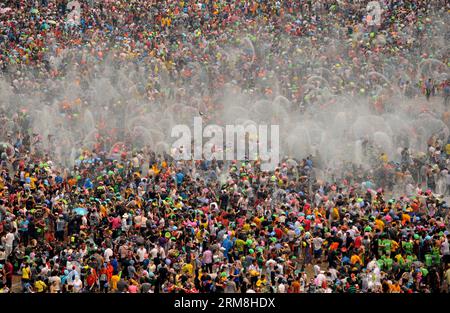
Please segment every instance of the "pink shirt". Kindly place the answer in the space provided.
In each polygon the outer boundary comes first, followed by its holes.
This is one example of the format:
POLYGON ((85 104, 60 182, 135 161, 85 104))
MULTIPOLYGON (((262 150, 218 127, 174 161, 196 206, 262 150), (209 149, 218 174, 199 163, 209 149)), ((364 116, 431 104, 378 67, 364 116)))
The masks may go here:
POLYGON ((120 228, 121 226, 121 219, 118 217, 114 217, 116 218, 113 218, 111 222, 112 222, 112 228, 115 229, 120 228))
POLYGON ((132 293, 137 293, 138 288, 136 288, 138 287, 134 285, 130 285, 128 289, 129 292, 132 293))
POLYGON ((203 252, 203 259, 206 264, 208 264, 212 263, 212 252, 209 250, 207 250, 203 252))

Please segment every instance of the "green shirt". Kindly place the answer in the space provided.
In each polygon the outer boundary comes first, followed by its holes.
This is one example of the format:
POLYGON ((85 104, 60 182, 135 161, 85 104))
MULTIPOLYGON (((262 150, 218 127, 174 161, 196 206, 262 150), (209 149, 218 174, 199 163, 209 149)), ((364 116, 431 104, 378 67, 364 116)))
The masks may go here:
POLYGON ((413 245, 412 243, 408 241, 409 242, 402 242, 402 245, 406 252, 411 253, 412 251, 413 245))
POLYGON ((385 264, 387 269, 389 270, 391 269, 393 264, 393 260, 391 258, 387 258, 387 260, 386 258, 384 262, 385 264))
POLYGON ((380 269, 382 269, 384 265, 384 261, 380 259, 378 260, 377 261, 378 265, 380 269))
POLYGON ((425 264, 428 266, 432 266, 432 264, 433 262, 432 263, 433 258, 432 260, 432 255, 428 254, 426 255, 425 256, 425 264))
POLYGON ((383 241, 384 248, 386 252, 389 251, 391 251, 391 240, 387 239, 383 241))

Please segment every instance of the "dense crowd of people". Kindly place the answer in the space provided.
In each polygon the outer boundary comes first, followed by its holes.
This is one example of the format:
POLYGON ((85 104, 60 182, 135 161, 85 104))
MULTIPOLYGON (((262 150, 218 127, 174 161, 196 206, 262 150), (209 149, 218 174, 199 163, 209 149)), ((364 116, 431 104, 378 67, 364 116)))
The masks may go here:
MULTIPOLYGON (((448 79, 440 74, 448 72, 448 49, 443 41, 449 6, 446 1, 395 0, 381 1, 383 10, 380 25, 371 25, 364 1, 198 1, 92 0, 80 1, 80 17, 65 0, 5 1, 0 4, 0 92, 6 83, 13 96, 1 99, 0 256, 0 292, 36 293, 124 292, 129 293, 239 293, 407 293, 450 292, 449 210, 445 198, 449 193, 450 140, 441 133, 429 137, 427 148, 419 158, 404 146, 397 164, 383 154, 371 163, 374 169, 370 173, 349 163, 342 176, 326 182, 318 178, 315 171, 320 165, 316 158, 283 159, 274 171, 261 171, 260 161, 180 161, 145 144, 136 149, 132 134, 120 132, 122 120, 108 121, 110 130, 100 128, 92 148, 79 147, 73 167, 61 161, 71 156, 67 150, 55 155, 59 142, 33 128, 36 117, 26 110, 27 99, 37 99, 45 105, 56 104, 64 122, 60 123, 76 134, 76 119, 82 119, 85 111, 105 106, 120 113, 120 105, 136 99, 145 103, 144 112, 182 98, 186 104, 202 98, 205 118, 220 119, 217 109, 226 83, 233 82, 254 98, 271 98, 280 94, 301 109, 323 104, 324 99, 313 92, 309 78, 319 70, 335 94, 357 95, 372 99, 374 112, 383 112, 395 103, 397 89, 407 99, 422 99, 426 104, 439 98, 446 107, 450 95, 448 79), (106 62, 116 69, 136 70, 132 88, 123 90, 111 74, 111 84, 122 92, 113 99, 101 99, 88 92, 78 96, 68 95, 67 85, 72 83, 87 92, 90 80, 104 71, 106 62), (422 62, 434 63, 439 74, 416 66, 422 62), (379 91, 380 76, 387 76, 393 84, 379 91), (126 143, 112 155, 110 150, 118 139, 126 143)), ((449 114, 442 115, 443 122, 450 123, 449 114)))
POLYGON ((135 93, 152 101, 164 101, 165 97, 175 97, 178 88, 199 89, 202 95, 212 96, 212 91, 219 89, 226 83, 234 79, 242 89, 255 94, 273 95, 274 86, 270 86, 272 76, 278 77, 280 84, 280 93, 295 103, 307 105, 315 100, 306 87, 306 79, 319 67, 337 92, 371 95, 371 78, 365 74, 373 71, 387 74, 408 96, 413 97, 426 89, 429 95, 443 93, 446 85, 446 79, 423 81, 416 65, 429 58, 435 58, 447 65, 447 55, 436 35, 445 33, 443 26, 429 14, 446 14, 448 9, 447 1, 380 1, 383 15, 379 26, 365 22, 365 1, 226 1, 100 1, 78 1, 81 13, 78 18, 68 19, 71 9, 66 1, 4 1, 0 20, 0 65, 9 75, 14 86, 23 93, 39 91, 55 96, 51 85, 41 89, 40 82, 65 76, 75 64, 80 73, 71 79, 84 86, 80 75, 91 77, 100 70, 98 64, 109 57, 116 67, 129 68, 137 63, 145 67, 145 73, 136 84, 135 93), (198 74, 191 66, 194 62, 206 68, 203 79, 194 79, 198 74), (223 47, 240 47, 244 52, 236 57, 223 47), (166 71, 170 79, 169 85, 159 76, 161 71, 166 71), (76 46, 76 53, 69 49, 76 46))

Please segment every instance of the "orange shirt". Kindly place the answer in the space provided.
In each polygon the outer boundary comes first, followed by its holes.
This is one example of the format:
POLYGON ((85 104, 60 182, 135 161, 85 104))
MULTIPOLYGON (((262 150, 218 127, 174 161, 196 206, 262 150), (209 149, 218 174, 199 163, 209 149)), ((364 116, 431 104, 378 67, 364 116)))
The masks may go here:
POLYGON ((358 264, 363 265, 363 263, 361 259, 358 255, 357 256, 356 254, 352 256, 350 260, 351 264, 352 264, 355 265, 353 264, 360 263, 358 264))
POLYGON ((399 285, 397 284, 394 284, 390 285, 390 292, 393 293, 400 293, 401 289, 399 285))
POLYGON ((257 217, 256 216, 253 220, 253 222, 258 226, 256 227, 261 228, 261 220, 257 217))
POLYGON ((292 283, 293 293, 300 293, 300 283, 298 281, 295 281, 292 283))
POLYGON ((384 222, 380 219, 376 219, 375 221, 376 227, 380 229, 382 232, 384 229, 384 222))
POLYGON ((411 218, 410 215, 406 214, 402 214, 402 225, 405 225, 407 221, 408 222, 411 222, 411 218))

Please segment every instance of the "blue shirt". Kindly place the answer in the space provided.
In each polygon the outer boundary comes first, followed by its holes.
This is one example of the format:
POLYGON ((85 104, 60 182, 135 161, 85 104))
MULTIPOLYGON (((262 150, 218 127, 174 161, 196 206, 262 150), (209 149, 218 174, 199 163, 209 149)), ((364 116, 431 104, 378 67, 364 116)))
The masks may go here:
POLYGON ((233 242, 228 238, 227 238, 223 241, 222 245, 225 249, 225 250, 227 253, 229 249, 233 246, 233 242))
POLYGON ((111 264, 115 272, 116 271, 118 270, 118 263, 117 258, 116 260, 115 258, 111 260, 111 264))
POLYGON ((345 264, 349 264, 350 262, 350 258, 348 256, 344 256, 342 259, 342 263, 345 264))
POLYGON ((176 174, 176 181, 178 185, 182 184, 183 180, 185 175, 181 172, 180 172, 176 174))
POLYGON ((93 184, 90 179, 87 178, 85 181, 84 186, 86 189, 91 189, 93 188, 93 184))
POLYGON ((23 220, 25 221, 21 221, 19 225, 19 230, 22 231, 26 231, 28 230, 28 226, 29 222, 28 220, 23 220))

